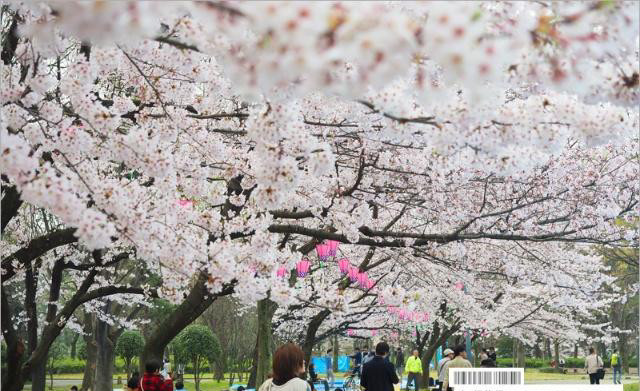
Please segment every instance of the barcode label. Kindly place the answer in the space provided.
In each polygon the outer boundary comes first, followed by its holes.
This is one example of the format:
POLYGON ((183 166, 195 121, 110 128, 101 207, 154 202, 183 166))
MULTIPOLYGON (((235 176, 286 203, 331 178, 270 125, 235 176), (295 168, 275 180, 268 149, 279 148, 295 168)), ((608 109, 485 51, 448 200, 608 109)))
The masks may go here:
MULTIPOLYGON (((515 385, 459 385, 455 387, 455 391, 560 391, 581 391, 590 390, 589 385, 584 383, 579 385, 571 384, 567 384, 563 383, 559 384, 537 384, 515 385)), ((597 387, 597 391, 623 391, 623 385, 602 384, 597 387)))
POLYGON ((475 368, 471 369, 467 368, 451 368, 449 372, 449 381, 452 386, 461 385, 520 385, 524 384, 524 368, 505 369, 483 368, 475 368))

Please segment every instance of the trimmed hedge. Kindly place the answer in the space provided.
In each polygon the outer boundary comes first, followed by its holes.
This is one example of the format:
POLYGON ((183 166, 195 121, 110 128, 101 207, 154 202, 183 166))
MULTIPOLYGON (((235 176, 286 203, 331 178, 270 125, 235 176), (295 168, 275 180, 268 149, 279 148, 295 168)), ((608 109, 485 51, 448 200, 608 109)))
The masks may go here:
MULTIPOLYGON (((533 358, 525 358, 525 364, 526 368, 549 368, 552 360, 545 360, 533 358)), ((571 357, 565 357, 565 368, 584 368, 586 358, 582 357, 575 358, 571 357)), ((512 367, 512 358, 498 358, 497 363, 498 367, 512 367)), ((638 368, 638 358, 631 358, 629 364, 630 367, 638 368)), ((604 358, 603 360, 605 368, 610 368, 610 358, 604 358)))
MULTIPOLYGON (((54 373, 81 373, 85 371, 86 361, 82 359, 73 359, 68 357, 55 361, 53 366, 54 368, 54 373)), ((115 362, 115 368, 116 372, 125 372, 125 367, 124 360, 118 357, 115 362)))
MULTIPOLYGON (((82 359, 72 359, 69 357, 54 361, 54 373, 83 373, 86 365, 86 361, 82 359)), ((120 373, 125 373, 125 363, 123 359, 119 357, 116 357, 115 366, 115 372, 120 373)), ((185 373, 192 374, 193 370, 191 364, 187 364, 185 368, 185 373)), ((209 371, 209 367, 205 367, 206 370, 209 371)))

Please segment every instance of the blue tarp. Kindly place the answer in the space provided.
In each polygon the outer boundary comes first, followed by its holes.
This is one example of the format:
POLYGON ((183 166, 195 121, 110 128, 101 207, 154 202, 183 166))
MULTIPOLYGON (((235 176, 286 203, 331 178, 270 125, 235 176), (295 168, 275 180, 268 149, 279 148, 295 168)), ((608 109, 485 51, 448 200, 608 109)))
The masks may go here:
POLYGON ((345 372, 349 371, 350 367, 350 359, 347 355, 342 355, 338 357, 338 371, 341 372, 345 372))
MULTIPOLYGON (((321 356, 319 357, 312 357, 312 362, 314 365, 316 373, 320 373, 325 374, 327 373, 327 367, 329 356, 321 356)), ((338 358, 338 372, 345 372, 349 371, 350 367, 350 360, 348 356, 344 355, 340 355, 338 358)))

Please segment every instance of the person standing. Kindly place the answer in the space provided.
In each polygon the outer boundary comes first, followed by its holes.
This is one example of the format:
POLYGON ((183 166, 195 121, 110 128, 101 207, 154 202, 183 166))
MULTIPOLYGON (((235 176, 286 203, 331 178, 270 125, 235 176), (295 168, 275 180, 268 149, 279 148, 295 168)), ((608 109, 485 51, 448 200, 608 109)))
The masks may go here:
POLYGON ((467 360, 466 348, 464 344, 462 344, 455 347, 453 351, 454 355, 453 359, 445 363, 443 371, 445 372, 445 376, 443 384, 442 390, 447 390, 449 386, 450 380, 450 368, 472 368, 472 364, 467 360))
POLYGON ((601 358, 596 354, 595 350, 592 346, 589 350, 590 354, 586 357, 585 362, 585 368, 590 379, 590 384, 599 384, 600 376, 599 369, 603 369, 603 362, 601 358))
POLYGON ((616 384, 621 384, 621 361, 617 350, 614 350, 613 354, 611 356, 611 365, 613 372, 613 383, 616 384))
POLYGON ((404 355, 402 351, 401 347, 397 347, 396 351, 395 360, 395 365, 396 371, 400 377, 402 376, 404 367, 404 355))
POLYGON ((327 380, 332 388, 335 380, 335 377, 333 373, 333 350, 328 348, 327 353, 327 380))
POLYGON ((495 367, 496 365, 497 367, 497 354, 495 348, 496 347, 490 347, 488 351, 488 353, 489 359, 493 361, 495 367))
POLYGON ((145 365, 145 372, 140 380, 140 388, 145 391, 173 391, 173 380, 170 374, 166 380, 160 373, 161 366, 160 362, 155 360, 148 360, 145 365))
POLYGON ((438 376, 437 379, 438 391, 442 391, 443 381, 444 383, 445 374, 444 367, 446 363, 454 358, 454 351, 448 348, 443 351, 443 358, 438 361, 437 366, 437 372, 438 376))
POLYGON ((423 373, 422 368, 422 364, 420 359, 418 350, 414 350, 412 356, 408 358, 404 371, 408 373, 406 389, 408 390, 411 383, 413 382, 416 391, 420 390, 419 389, 419 380, 423 373))
POLYGON ((360 348, 356 347, 355 349, 355 353, 349 357, 354 359, 354 368, 352 372, 353 375, 358 374, 360 374, 360 372, 362 361, 362 354, 360 350, 360 348))
POLYGON ((393 365, 384 358, 389 354, 389 345, 385 342, 381 342, 376 345, 375 357, 363 365, 362 374, 360 385, 365 391, 394 391, 394 384, 398 384, 399 380, 393 365))
POLYGON ((310 387, 307 382, 298 377, 305 372, 305 364, 304 353, 296 344, 288 343, 278 348, 274 354, 272 365, 272 371, 273 377, 267 380, 260 386, 259 391, 309 391, 310 387))
POLYGON ((365 355, 362 360, 362 365, 363 365, 372 360, 375 356, 375 352, 373 350, 369 352, 365 355))

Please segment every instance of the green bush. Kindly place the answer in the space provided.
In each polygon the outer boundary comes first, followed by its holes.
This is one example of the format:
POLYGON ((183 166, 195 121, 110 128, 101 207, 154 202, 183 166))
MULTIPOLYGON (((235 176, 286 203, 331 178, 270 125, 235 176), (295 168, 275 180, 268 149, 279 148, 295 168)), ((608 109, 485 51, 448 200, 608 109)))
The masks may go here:
MULTIPOLYGON (((83 373, 86 365, 86 361, 82 359, 73 359, 69 357, 64 357, 66 358, 59 359, 55 361, 53 366, 54 370, 54 373, 83 373)), ((116 358, 115 363, 115 368, 116 372, 124 372, 125 368, 124 360, 120 358, 116 358)))
MULTIPOLYGON (((550 367, 550 362, 553 360, 546 360, 531 358, 525 358, 525 364, 527 368, 546 368, 550 367)), ((580 357, 576 358, 572 357, 565 357, 565 368, 584 368, 585 362, 585 357, 580 357)), ((498 367, 512 367, 512 358, 508 357, 504 358, 498 358, 497 361, 498 367)), ((629 362, 629 366, 636 369, 638 365, 638 359, 634 357, 629 362)), ((604 358, 603 360, 604 366, 610 368, 610 358, 604 358)))

